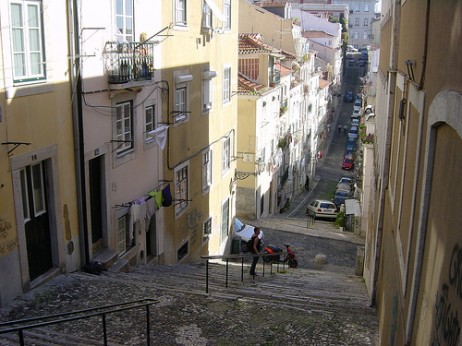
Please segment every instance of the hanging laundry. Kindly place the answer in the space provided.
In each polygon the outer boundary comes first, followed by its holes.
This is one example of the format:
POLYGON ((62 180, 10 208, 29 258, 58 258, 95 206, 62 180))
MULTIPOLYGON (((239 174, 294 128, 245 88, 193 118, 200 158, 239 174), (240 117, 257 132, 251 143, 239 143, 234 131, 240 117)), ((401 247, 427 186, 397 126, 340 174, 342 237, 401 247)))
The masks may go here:
POLYGON ((162 205, 162 192, 160 191, 151 191, 150 193, 149 191, 149 196, 153 197, 155 201, 155 204, 158 211, 162 205))
POLYGON ((172 197, 169 183, 162 191, 162 206, 167 207, 172 205, 172 197))

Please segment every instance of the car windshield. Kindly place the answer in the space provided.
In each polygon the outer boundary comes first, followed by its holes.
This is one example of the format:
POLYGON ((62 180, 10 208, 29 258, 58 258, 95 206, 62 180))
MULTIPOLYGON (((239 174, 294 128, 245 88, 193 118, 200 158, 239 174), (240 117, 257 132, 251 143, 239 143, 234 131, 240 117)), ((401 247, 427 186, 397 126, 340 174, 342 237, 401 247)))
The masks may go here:
POLYGON ((349 196, 349 192, 347 191, 337 191, 335 194, 336 197, 344 197, 342 196, 346 197, 349 196))
POLYGON ((334 208, 336 207, 331 204, 325 203, 321 203, 320 206, 321 208, 328 209, 336 209, 334 208))

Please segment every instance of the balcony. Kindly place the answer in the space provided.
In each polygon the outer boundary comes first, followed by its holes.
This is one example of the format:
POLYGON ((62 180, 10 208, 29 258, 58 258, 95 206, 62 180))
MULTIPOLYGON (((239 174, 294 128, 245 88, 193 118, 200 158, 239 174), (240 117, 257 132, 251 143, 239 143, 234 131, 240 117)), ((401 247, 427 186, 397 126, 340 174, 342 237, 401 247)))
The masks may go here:
POLYGON ((275 69, 270 77, 270 86, 273 87, 280 84, 280 71, 276 70, 275 69))
POLYGON ((125 43, 107 42, 105 49, 105 56, 109 87, 112 89, 120 89, 138 85, 142 86, 150 83, 154 75, 154 61, 153 57, 154 47, 154 43, 129 42, 125 43))

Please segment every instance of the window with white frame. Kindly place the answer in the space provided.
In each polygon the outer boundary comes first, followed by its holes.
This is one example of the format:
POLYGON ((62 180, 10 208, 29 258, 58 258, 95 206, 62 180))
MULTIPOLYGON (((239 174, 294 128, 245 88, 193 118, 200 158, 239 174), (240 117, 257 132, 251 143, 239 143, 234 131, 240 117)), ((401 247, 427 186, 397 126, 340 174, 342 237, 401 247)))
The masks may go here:
POLYGON ((368 32, 364 32, 363 35, 363 39, 367 40, 369 37, 369 33, 368 32))
POLYGON ((134 33, 133 10, 133 0, 116 0, 116 7, 115 11, 116 15, 116 24, 118 31, 116 35, 119 42, 134 42, 134 33))
POLYGON ((213 84, 212 79, 216 77, 217 73, 214 71, 207 70, 209 71, 203 71, 202 76, 202 111, 203 113, 207 113, 212 109, 213 103, 213 84))
POLYGON ((228 235, 229 221, 230 219, 229 214, 230 206, 229 199, 226 199, 224 203, 222 205, 222 209, 221 228, 221 241, 224 241, 228 235))
POLYGON ((225 174, 230 168, 230 137, 227 137, 227 138, 223 140, 222 163, 222 173, 225 174))
POLYGON ((187 0, 174 0, 175 4, 175 25, 183 25, 183 26, 187 25, 187 10, 186 12, 187 6, 187 0))
POLYGON ((230 66, 226 66, 223 70, 223 103, 225 103, 230 102, 231 98, 231 68, 230 66))
POLYGON ((187 108, 188 100, 188 90, 187 83, 181 83, 176 85, 175 92, 175 99, 173 119, 174 119, 174 123, 179 123, 187 120, 188 118, 187 108))
POLYGON ((365 12, 369 12, 369 4, 365 4, 364 6, 364 10, 365 12))
POLYGON ((132 101, 118 103, 115 108, 115 134, 114 143, 116 147, 116 151, 118 155, 124 154, 125 152, 130 150, 134 148, 133 118, 133 113, 132 101))
POLYGON ((203 14, 202 23, 202 27, 205 29, 211 29, 212 27, 212 12, 210 8, 210 7, 205 0, 204 0, 203 5, 203 11, 202 16, 203 14))
POLYGON ((367 18, 365 18, 364 21, 364 26, 368 26, 369 22, 367 18))
POLYGON ((203 224, 203 240, 207 240, 212 232, 212 218, 208 218, 203 224))
POLYGON ((152 105, 145 107, 145 139, 146 143, 148 143, 154 141, 154 140, 153 136, 148 135, 150 134, 148 133, 156 128, 156 122, 155 113, 156 115, 155 109, 156 109, 155 105, 152 105))
POLYGON ((355 26, 359 26, 360 22, 360 20, 361 19, 357 18, 355 20, 355 26))
POLYGON ((177 168, 175 171, 175 187, 174 198, 176 202, 175 207, 175 212, 177 216, 179 214, 188 207, 188 200, 189 178, 188 173, 189 165, 186 163, 177 168))
POLYGON ((223 13, 226 19, 226 20, 223 24, 224 29, 230 30, 231 28, 231 0, 224 0, 223 3, 223 13))
POLYGON ((354 32, 353 34, 353 38, 356 39, 358 39, 358 32, 354 32))
POLYGON ((13 78, 15 82, 24 82, 45 79, 43 36, 42 11, 42 1, 31 1, 24 0, 20 1, 10 1, 11 25, 11 35, 13 74, 13 78))
POLYGON ((209 191, 212 183, 212 152, 211 150, 207 150, 202 153, 202 191, 204 192, 209 191))

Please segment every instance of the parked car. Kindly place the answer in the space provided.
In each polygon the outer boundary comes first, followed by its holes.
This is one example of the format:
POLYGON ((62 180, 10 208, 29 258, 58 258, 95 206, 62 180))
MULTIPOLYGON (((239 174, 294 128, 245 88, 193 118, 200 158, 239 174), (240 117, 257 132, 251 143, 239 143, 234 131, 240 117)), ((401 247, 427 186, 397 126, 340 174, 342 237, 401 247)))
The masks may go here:
POLYGON ((335 204, 333 202, 325 200, 313 200, 308 206, 306 212, 307 215, 310 215, 316 218, 335 219, 337 216, 337 208, 335 204))
MULTIPOLYGON (((247 245, 247 241, 251 239, 251 238, 254 233, 254 226, 246 224, 239 219, 234 217, 233 221, 234 233, 235 236, 240 238, 241 244, 241 251, 244 252, 248 252, 247 245)), ((259 238, 263 240, 264 236, 264 234, 262 230, 260 230, 259 238)))
POLYGON ((357 139, 359 136, 359 132, 358 127, 354 126, 351 126, 351 127, 348 133, 348 139, 357 139))
POLYGON ((360 114, 361 116, 360 110, 358 111, 354 111, 351 116, 351 119, 358 118, 359 120, 360 114))
POLYGON ((353 97, 353 93, 352 91, 348 91, 345 95, 344 98, 344 102, 348 103, 353 102, 354 96, 353 97))
POLYGON ((347 48, 347 52, 359 52, 357 51, 359 50, 352 45, 347 45, 346 50, 347 48))
POLYGON ((353 179, 352 177, 342 176, 339 180, 337 184, 336 189, 339 188, 341 188, 341 186, 346 184, 347 185, 351 187, 352 185, 353 187, 353 179))
POLYGON ((346 191, 350 193, 352 192, 352 190, 353 186, 349 183, 339 183, 336 188, 336 192, 339 191, 346 191))
POLYGON ((352 170, 354 167, 354 163, 353 159, 350 155, 346 155, 343 160, 342 165, 342 169, 347 170, 352 170))
POLYGON ((360 123, 360 122, 359 118, 353 118, 351 121, 351 126, 355 126, 359 127, 360 123))
POLYGON ((337 190, 334 195, 333 199, 333 203, 336 205, 337 209, 338 210, 342 204, 344 204, 346 199, 349 199, 351 196, 351 192, 344 190, 337 190))
POLYGON ((348 139, 346 146, 346 152, 350 152, 353 153, 356 149, 356 140, 354 139, 348 139))

